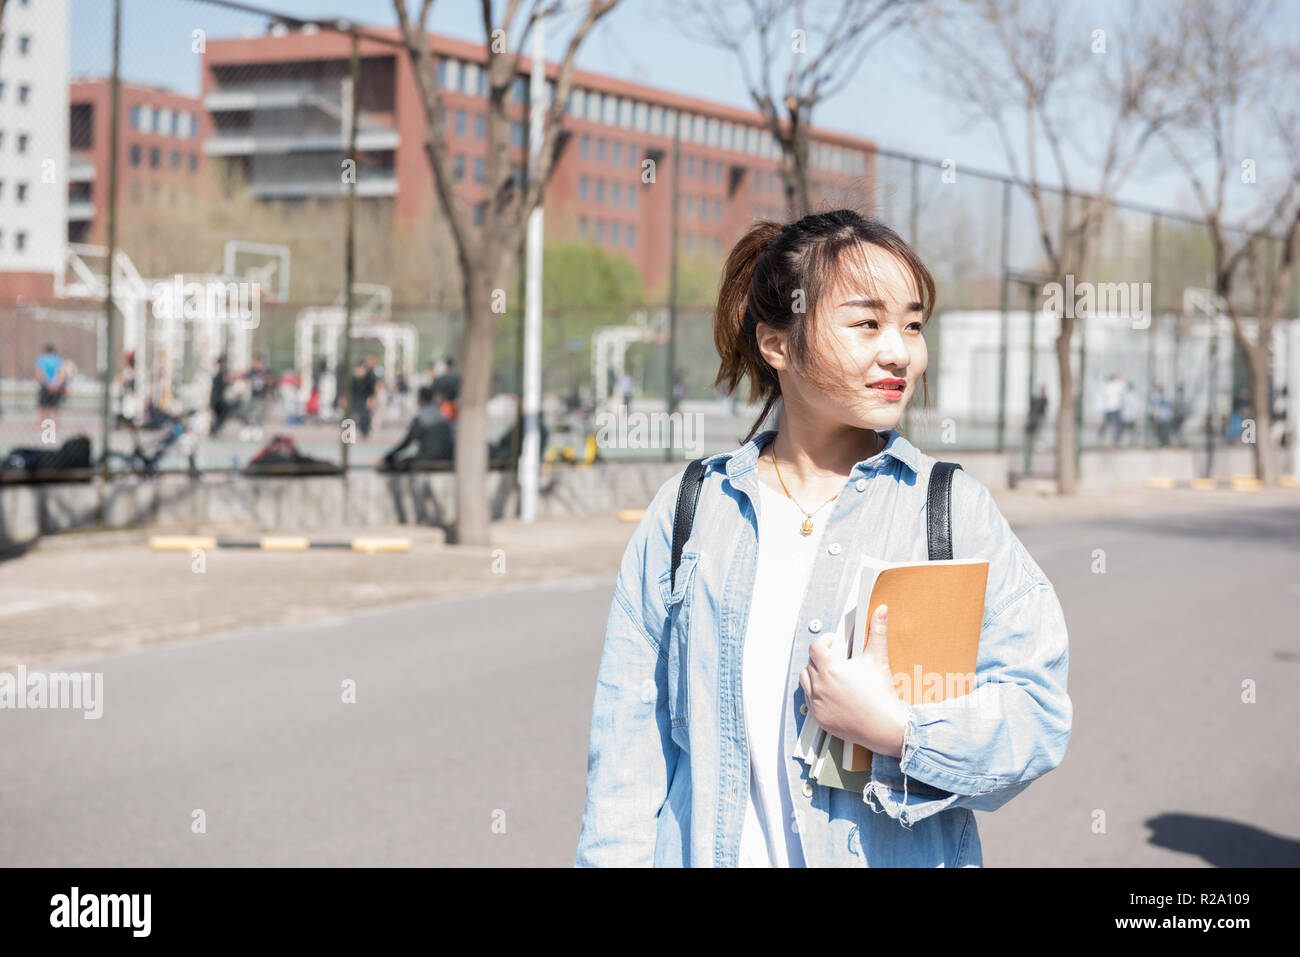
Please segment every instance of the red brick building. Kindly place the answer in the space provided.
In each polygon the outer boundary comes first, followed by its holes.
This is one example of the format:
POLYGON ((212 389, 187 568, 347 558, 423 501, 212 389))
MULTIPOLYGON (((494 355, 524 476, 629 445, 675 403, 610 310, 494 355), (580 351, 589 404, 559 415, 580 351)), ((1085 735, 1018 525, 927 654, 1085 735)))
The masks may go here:
MULTIPOLYGON (((210 132, 211 121, 198 100, 164 89, 122 82, 119 100, 119 210, 124 216, 141 203, 169 203, 174 206, 189 200, 204 182, 206 162, 202 144, 210 132)), ((107 205, 111 135, 111 92, 109 79, 84 79, 69 83, 69 160, 68 241, 102 244, 107 240, 107 205)))
MULTIPOLYGON (((667 275, 673 128, 681 118, 680 232, 683 251, 721 254, 753 218, 784 216, 778 149, 757 113, 578 70, 546 198, 547 236, 594 242, 628 255, 641 269, 647 288, 658 288, 667 275), (643 160, 655 160, 655 182, 642 183, 643 160)), ((204 145, 208 156, 224 158, 245 176, 256 196, 286 200, 342 195, 346 78, 349 74, 350 39, 332 32, 275 28, 265 36, 208 40, 203 64, 202 103, 213 123, 204 145)), ((377 41, 362 41, 357 196, 393 204, 399 218, 436 215, 434 186, 423 148, 425 119, 409 61, 402 48, 377 41)), ((447 109, 445 133, 461 196, 473 212, 483 200, 486 156, 486 57, 481 45, 436 35, 429 36, 447 109)), ((839 202, 868 195, 874 171, 872 140, 815 130, 812 156, 819 193, 839 202)), ((526 165, 528 59, 510 95, 512 151, 518 167, 526 165)), ((558 67, 547 63, 548 85, 552 96, 558 67)), ((397 40, 399 30, 376 31, 397 40)))

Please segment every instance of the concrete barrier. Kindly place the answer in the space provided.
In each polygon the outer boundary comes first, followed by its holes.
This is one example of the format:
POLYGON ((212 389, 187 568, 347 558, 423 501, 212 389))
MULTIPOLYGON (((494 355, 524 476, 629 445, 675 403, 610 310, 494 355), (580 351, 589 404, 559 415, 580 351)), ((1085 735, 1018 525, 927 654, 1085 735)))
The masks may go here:
MULTIPOLYGON (((231 523, 280 532, 308 531, 325 527, 357 527, 404 524, 447 527, 455 520, 454 475, 449 472, 395 473, 355 470, 346 477, 251 477, 212 473, 199 479, 171 475, 148 481, 126 476, 110 482, 0 486, 0 546, 23 545, 44 536, 74 529, 209 526, 231 523)), ((542 473, 538 514, 548 517, 644 508, 664 481, 684 468, 686 462, 601 463, 586 467, 555 467, 542 473)), ((1152 476, 1186 482, 1203 472, 1203 449, 1171 448, 1167 449, 1118 449, 1083 452, 1080 463, 1080 486, 1082 491, 1105 492, 1119 485, 1141 486, 1152 476)), ((965 471, 994 491, 1007 488, 1009 470, 1018 460, 1018 453, 944 451, 936 457, 960 462, 965 471)), ((491 470, 485 487, 493 519, 517 516, 519 489, 514 470, 491 470)), ((1214 476, 1222 481, 1253 470, 1249 447, 1216 450, 1214 476)))

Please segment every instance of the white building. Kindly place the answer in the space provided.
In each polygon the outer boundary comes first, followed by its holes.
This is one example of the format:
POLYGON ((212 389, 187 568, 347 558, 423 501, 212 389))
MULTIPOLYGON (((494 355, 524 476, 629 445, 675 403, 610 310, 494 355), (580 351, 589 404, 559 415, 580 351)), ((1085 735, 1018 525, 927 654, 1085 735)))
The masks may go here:
POLYGON ((67 230, 69 18, 68 0, 10 0, 5 7, 3 47, 0 51, 0 301, 47 299, 52 295, 53 277, 63 267, 67 230))

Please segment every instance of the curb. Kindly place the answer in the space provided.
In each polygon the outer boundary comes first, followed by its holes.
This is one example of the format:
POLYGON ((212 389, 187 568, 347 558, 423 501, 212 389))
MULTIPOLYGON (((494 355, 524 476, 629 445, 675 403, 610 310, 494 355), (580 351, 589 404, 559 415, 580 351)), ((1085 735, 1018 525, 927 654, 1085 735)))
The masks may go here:
MULTIPOLYGON (((1150 477, 1145 482, 1145 487, 1155 489, 1189 489, 1203 491, 1221 489, 1231 489, 1235 491, 1260 491, 1264 485, 1258 478, 1248 475, 1235 475, 1226 480, 1218 480, 1210 478, 1196 478, 1185 480, 1163 477, 1150 477)), ((1300 488, 1300 476, 1287 474, 1279 477, 1278 487, 1300 488)))
POLYGON ((385 553, 409 553, 411 549, 411 539, 387 538, 355 538, 348 540, 326 541, 313 541, 304 537, 280 536, 267 536, 252 540, 227 540, 209 536, 151 536, 148 541, 150 549, 156 551, 172 551, 209 550, 221 548, 246 549, 269 551, 302 551, 317 549, 349 550, 366 554, 385 553))

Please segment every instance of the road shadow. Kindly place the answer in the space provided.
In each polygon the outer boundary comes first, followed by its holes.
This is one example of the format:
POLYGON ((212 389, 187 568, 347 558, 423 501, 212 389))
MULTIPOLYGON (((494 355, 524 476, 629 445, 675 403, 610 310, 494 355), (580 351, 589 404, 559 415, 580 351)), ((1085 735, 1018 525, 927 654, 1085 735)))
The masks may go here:
POLYGON ((1147 819, 1146 824, 1152 831, 1148 842, 1154 846, 1198 856, 1213 867, 1300 867, 1300 840, 1274 834, 1254 826, 1228 820, 1195 815, 1166 813, 1147 819))

